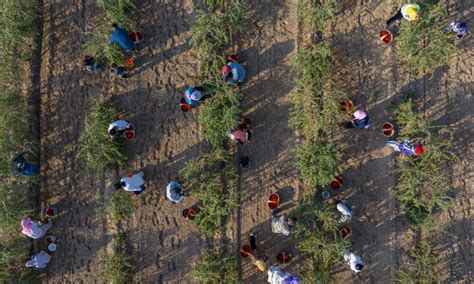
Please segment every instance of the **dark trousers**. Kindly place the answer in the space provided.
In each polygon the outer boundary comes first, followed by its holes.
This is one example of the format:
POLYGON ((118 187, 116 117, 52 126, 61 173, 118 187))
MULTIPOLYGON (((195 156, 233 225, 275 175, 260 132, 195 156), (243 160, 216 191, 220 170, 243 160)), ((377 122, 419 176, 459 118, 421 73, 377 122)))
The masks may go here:
POLYGON ((256 237, 252 235, 251 237, 250 235, 250 245, 252 250, 253 250, 257 249, 256 242, 256 237))
POLYGON ((395 23, 397 20, 401 20, 403 17, 402 12, 401 14, 401 9, 399 9, 397 13, 386 22, 386 25, 387 29, 391 28, 395 23))

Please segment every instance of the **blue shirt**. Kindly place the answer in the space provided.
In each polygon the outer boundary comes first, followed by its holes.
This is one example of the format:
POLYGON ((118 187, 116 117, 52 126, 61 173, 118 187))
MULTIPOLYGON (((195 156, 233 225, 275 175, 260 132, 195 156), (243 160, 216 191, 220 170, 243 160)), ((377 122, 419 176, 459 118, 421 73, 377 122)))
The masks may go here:
POLYGON ((245 79, 246 75, 246 72, 244 68, 241 64, 233 62, 231 62, 227 64, 231 69, 232 74, 232 78, 230 78, 226 79, 226 81, 232 84, 242 83, 245 79))
POLYGON ((197 105, 199 102, 200 101, 193 100, 191 97, 191 95, 197 90, 191 87, 188 87, 186 91, 185 90, 184 98, 187 103, 191 106, 193 107, 197 105))
POLYGON ((111 36, 110 41, 111 44, 118 43, 122 48, 125 52, 131 52, 133 48, 134 44, 130 39, 128 32, 121 28, 114 28, 114 29, 111 36))

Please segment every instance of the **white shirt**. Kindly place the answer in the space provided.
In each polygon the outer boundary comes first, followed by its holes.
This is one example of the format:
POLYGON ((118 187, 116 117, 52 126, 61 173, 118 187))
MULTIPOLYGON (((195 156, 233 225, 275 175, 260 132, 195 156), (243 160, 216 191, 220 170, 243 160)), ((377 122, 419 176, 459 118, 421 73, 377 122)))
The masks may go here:
POLYGON ((144 173, 142 172, 138 172, 140 173, 135 174, 130 177, 128 177, 128 176, 121 179, 122 180, 120 181, 125 183, 124 189, 127 191, 141 191, 142 189, 141 187, 144 183, 143 177, 144 173))
POLYGON ((23 231, 24 234, 34 239, 37 239, 43 236, 44 234, 43 230, 40 227, 37 221, 32 221, 31 228, 32 229, 31 232, 23 231))
POLYGON ((361 271, 362 270, 357 270, 355 266, 358 264, 363 264, 360 257, 351 252, 351 253, 346 252, 344 255, 345 262, 346 261, 347 261, 351 269, 352 270, 357 273, 361 271))
POLYGON ((129 128, 130 124, 127 121, 123 120, 115 120, 117 121, 113 121, 109 126, 108 131, 110 132, 111 129, 115 128, 119 131, 123 131, 129 128))
POLYGON ((51 256, 47 253, 43 251, 42 251, 37 254, 31 257, 33 258, 26 263, 26 267, 45 268, 50 261, 51 260, 51 256))
POLYGON ((274 265, 269 268, 267 272, 268 274, 268 278, 267 282, 273 284, 283 284, 284 282, 284 278, 290 274, 286 272, 281 270, 278 266, 274 265))

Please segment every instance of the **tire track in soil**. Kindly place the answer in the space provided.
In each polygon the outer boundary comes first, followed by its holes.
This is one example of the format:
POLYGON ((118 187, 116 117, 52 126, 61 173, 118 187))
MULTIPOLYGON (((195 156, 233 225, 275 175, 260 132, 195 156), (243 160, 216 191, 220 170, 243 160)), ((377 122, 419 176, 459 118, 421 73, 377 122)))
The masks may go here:
MULTIPOLYGON (((247 13, 246 34, 240 35, 242 39, 236 50, 246 63, 248 78, 241 90, 243 96, 242 105, 245 117, 251 118, 252 140, 238 149, 239 156, 249 156, 251 163, 251 169, 242 170, 239 181, 240 205, 237 215, 237 223, 230 224, 230 233, 238 255, 241 245, 248 243, 248 237, 251 232, 257 235, 257 245, 266 251, 274 261, 278 250, 287 250, 296 255, 292 238, 273 234, 270 225, 270 211, 267 205, 268 195, 272 192, 280 192, 283 202, 282 206, 285 211, 292 206, 291 200, 299 186, 294 161, 293 151, 296 138, 287 126, 290 101, 289 95, 294 85, 288 64, 288 56, 294 51, 296 34, 296 1, 246 1, 247 13)), ((240 261, 243 282, 265 281, 266 274, 258 272, 248 259, 240 261)), ((289 267, 290 271, 297 268, 289 267)))
MULTIPOLYGON (((76 161, 74 154, 65 150, 64 146, 76 142, 83 127, 84 112, 90 105, 91 99, 88 95, 99 96, 101 78, 89 78, 82 66, 81 53, 85 30, 91 30, 97 17, 96 13, 97 9, 93 4, 82 1, 53 1, 45 0, 44 4, 40 94, 41 98, 40 130, 41 142, 41 165, 42 179, 40 196, 41 200, 41 208, 45 208, 48 203, 53 205, 59 209, 59 215, 53 221, 54 225, 50 232, 60 240, 58 249, 55 253, 46 273, 46 282, 81 282, 93 280, 99 280, 102 267, 100 260, 108 241, 103 215, 97 212, 105 182, 86 169, 82 161, 76 161)), ((45 244, 39 243, 39 249, 45 250, 45 244)))

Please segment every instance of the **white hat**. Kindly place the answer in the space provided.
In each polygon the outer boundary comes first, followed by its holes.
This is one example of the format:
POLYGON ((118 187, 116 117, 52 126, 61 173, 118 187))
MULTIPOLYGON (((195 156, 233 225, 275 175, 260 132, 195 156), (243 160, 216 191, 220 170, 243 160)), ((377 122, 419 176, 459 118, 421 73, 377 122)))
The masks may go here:
POLYGON ((201 92, 196 90, 197 91, 194 91, 191 95, 191 99, 197 101, 201 100, 202 96, 201 92))
POLYGON ((356 110, 358 111, 354 112, 353 116, 357 119, 361 120, 367 117, 367 113, 365 111, 361 110, 356 110))

